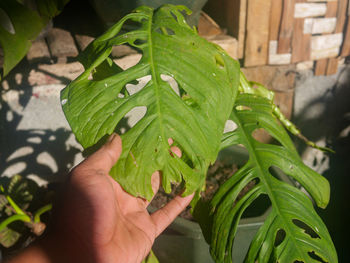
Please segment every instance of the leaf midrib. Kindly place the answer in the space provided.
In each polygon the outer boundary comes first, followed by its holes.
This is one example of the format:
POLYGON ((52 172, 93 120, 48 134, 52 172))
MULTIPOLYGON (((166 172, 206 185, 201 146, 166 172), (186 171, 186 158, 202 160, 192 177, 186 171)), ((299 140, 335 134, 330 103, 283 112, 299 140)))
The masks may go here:
MULTIPOLYGON (((253 146, 249 139, 249 137, 245 129, 243 128, 244 126, 238 117, 237 119, 236 117, 238 124, 237 122, 238 127, 241 127, 241 133, 244 137, 244 138, 247 143, 246 147, 248 148, 249 155, 253 162, 255 162, 258 170, 258 174, 264 175, 262 174, 264 174, 260 160, 256 154, 253 146)), ((286 222, 286 220, 282 214, 277 204, 275 197, 271 188, 265 177, 266 176, 259 176, 259 178, 265 187, 266 190, 271 202, 275 209, 274 210, 279 217, 283 219, 284 222, 286 222)), ((296 242, 293 237, 294 236, 290 236, 289 238, 293 243, 295 248, 299 251, 299 255, 303 256, 303 254, 300 250, 296 244, 296 242)), ((289 233, 290 233, 294 232, 289 228, 287 223, 284 223, 284 226, 287 228, 289 233)))
POLYGON ((156 73, 154 62, 153 53, 152 29, 153 19, 153 13, 151 13, 149 18, 147 30, 148 40, 149 61, 150 65, 151 73, 152 78, 151 81, 153 80, 154 89, 155 91, 157 115, 159 116, 159 122, 158 120, 159 125, 160 135, 162 139, 162 143, 164 144, 165 135, 162 123, 163 123, 163 117, 161 112, 160 101, 160 87, 156 73))

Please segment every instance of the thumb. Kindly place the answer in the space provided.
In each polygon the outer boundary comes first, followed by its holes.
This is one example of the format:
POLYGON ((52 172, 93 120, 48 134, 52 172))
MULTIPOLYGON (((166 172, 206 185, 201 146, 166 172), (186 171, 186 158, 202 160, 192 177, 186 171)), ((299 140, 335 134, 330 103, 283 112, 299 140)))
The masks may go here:
POLYGON ((98 150, 81 163, 77 168, 85 170, 91 169, 98 170, 108 173, 118 160, 121 154, 122 150, 122 144, 121 137, 117 134, 113 133, 109 138, 106 144, 104 145, 98 150))

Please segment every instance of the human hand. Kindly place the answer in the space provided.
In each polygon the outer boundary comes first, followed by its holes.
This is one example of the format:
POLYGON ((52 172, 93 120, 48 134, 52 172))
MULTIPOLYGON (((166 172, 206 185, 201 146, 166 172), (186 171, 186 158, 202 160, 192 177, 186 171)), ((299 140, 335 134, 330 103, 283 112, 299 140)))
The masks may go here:
MULTIPOLYGON (((175 218, 190 202, 194 195, 183 197, 178 196, 161 209, 150 215, 146 209, 149 202, 141 198, 137 198, 125 192, 119 184, 108 175, 111 168, 117 162, 122 150, 121 138, 117 135, 113 135, 105 145, 75 168, 71 173, 64 190, 63 197, 53 216, 53 230, 41 244, 45 249, 49 260, 41 262, 88 262, 109 263, 113 262, 132 263, 139 263, 148 255, 155 239, 175 218)), ((158 190, 160 181, 159 172, 155 172, 152 176, 152 187, 155 194, 158 190)), ((171 147, 171 151, 181 157, 181 151, 176 147, 171 147)), ((12 261, 16 263, 25 261, 12 261)), ((170 138, 169 143, 173 143, 170 138)))

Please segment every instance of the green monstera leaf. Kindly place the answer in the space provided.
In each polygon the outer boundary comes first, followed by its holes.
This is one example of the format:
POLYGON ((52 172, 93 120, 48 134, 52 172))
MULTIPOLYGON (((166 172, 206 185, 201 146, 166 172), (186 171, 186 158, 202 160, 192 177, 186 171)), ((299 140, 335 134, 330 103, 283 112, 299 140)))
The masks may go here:
POLYGON ((296 187, 278 179, 273 174, 272 167, 277 167, 300 184, 310 195, 319 207, 325 208, 328 203, 330 191, 328 181, 308 167, 304 165, 297 153, 287 133, 274 116, 271 101, 263 97, 251 94, 240 94, 237 99, 230 119, 237 124, 237 129, 224 135, 222 148, 232 145, 242 145, 249 151, 249 159, 246 164, 227 181, 218 191, 210 202, 210 209, 213 220, 211 231, 211 254, 217 262, 232 262, 232 256, 231 252, 238 223, 245 210, 261 195, 267 195, 271 202, 272 209, 263 225, 258 232, 252 242, 245 261, 249 263, 254 262, 264 263, 271 262, 337 262, 337 255, 328 232, 322 221, 314 210, 312 202, 306 194, 296 187), (275 138, 279 145, 265 144, 254 139, 253 132, 262 128, 275 138), (254 180, 255 184, 244 196, 234 204, 238 195, 245 186, 254 180))
POLYGON ((157 170, 162 170, 162 184, 166 191, 170 192, 172 182, 186 182, 184 196, 200 189, 204 186, 206 172, 209 164, 215 161, 218 152, 225 123, 233 107, 239 83, 239 64, 219 47, 199 37, 196 30, 187 25, 182 12, 191 12, 183 6, 165 5, 156 10, 148 7, 140 7, 134 12, 128 15, 89 45, 79 58, 86 71, 61 92, 61 100, 66 117, 79 142, 86 148, 91 147, 114 132, 125 115, 136 107, 146 107, 146 113, 132 128, 122 135, 123 151, 119 160, 111 174, 129 193, 149 199, 153 196, 151 184, 151 174, 157 170), (123 71, 108 57, 114 45, 125 44, 131 45, 142 52, 142 58, 137 64, 123 71), (127 85, 139 80, 148 75, 147 84, 137 92, 130 93, 127 85), (170 137, 182 151, 182 159, 172 155, 168 141, 170 137), (121 28, 127 20, 137 25, 137 29, 122 33, 121 28), (166 78, 173 78, 176 82, 177 88, 170 85, 166 78), (97 74, 102 71, 107 74, 97 74))

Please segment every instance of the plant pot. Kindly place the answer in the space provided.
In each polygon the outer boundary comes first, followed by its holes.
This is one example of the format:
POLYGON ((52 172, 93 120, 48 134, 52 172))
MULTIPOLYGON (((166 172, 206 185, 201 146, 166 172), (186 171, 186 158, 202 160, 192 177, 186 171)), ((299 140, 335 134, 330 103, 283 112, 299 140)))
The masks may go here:
MULTIPOLYGON (((156 240, 152 248, 160 263, 214 263, 209 252, 209 247, 202 233, 201 227, 198 223, 178 217, 156 240)), ((265 197, 259 200, 257 199, 253 206, 247 209, 250 212, 244 214, 238 226, 236 235, 232 250, 232 256, 233 262, 239 263, 243 262, 251 242, 258 230, 263 224, 270 211, 270 204, 265 197), (247 217, 243 218, 245 214, 247 217)), ((227 164, 237 164, 241 167, 248 159, 248 154, 246 150, 241 147, 234 146, 223 150, 219 154, 218 159, 227 164)), ((292 183, 290 179, 279 171, 275 171, 276 175, 282 180, 292 183)))
MULTIPOLYGON (((153 249, 160 263, 214 263, 214 262, 209 253, 209 247, 204 238, 199 224, 182 218, 177 218, 168 228, 164 233, 157 238, 154 244, 153 249)), ((259 228, 263 223, 266 216, 264 215, 258 217, 242 219, 239 224, 233 248, 233 258, 234 262, 243 262, 251 242, 259 228)))
POLYGON ((193 11, 192 15, 188 16, 187 21, 191 26, 199 24, 198 23, 200 12, 207 1, 208 0, 156 0, 152 1, 146 0, 90 0, 90 2, 94 8, 100 19, 104 22, 107 27, 109 27, 115 23, 124 16, 129 13, 136 8, 140 6, 145 5, 156 8, 164 4, 184 5, 193 11))

